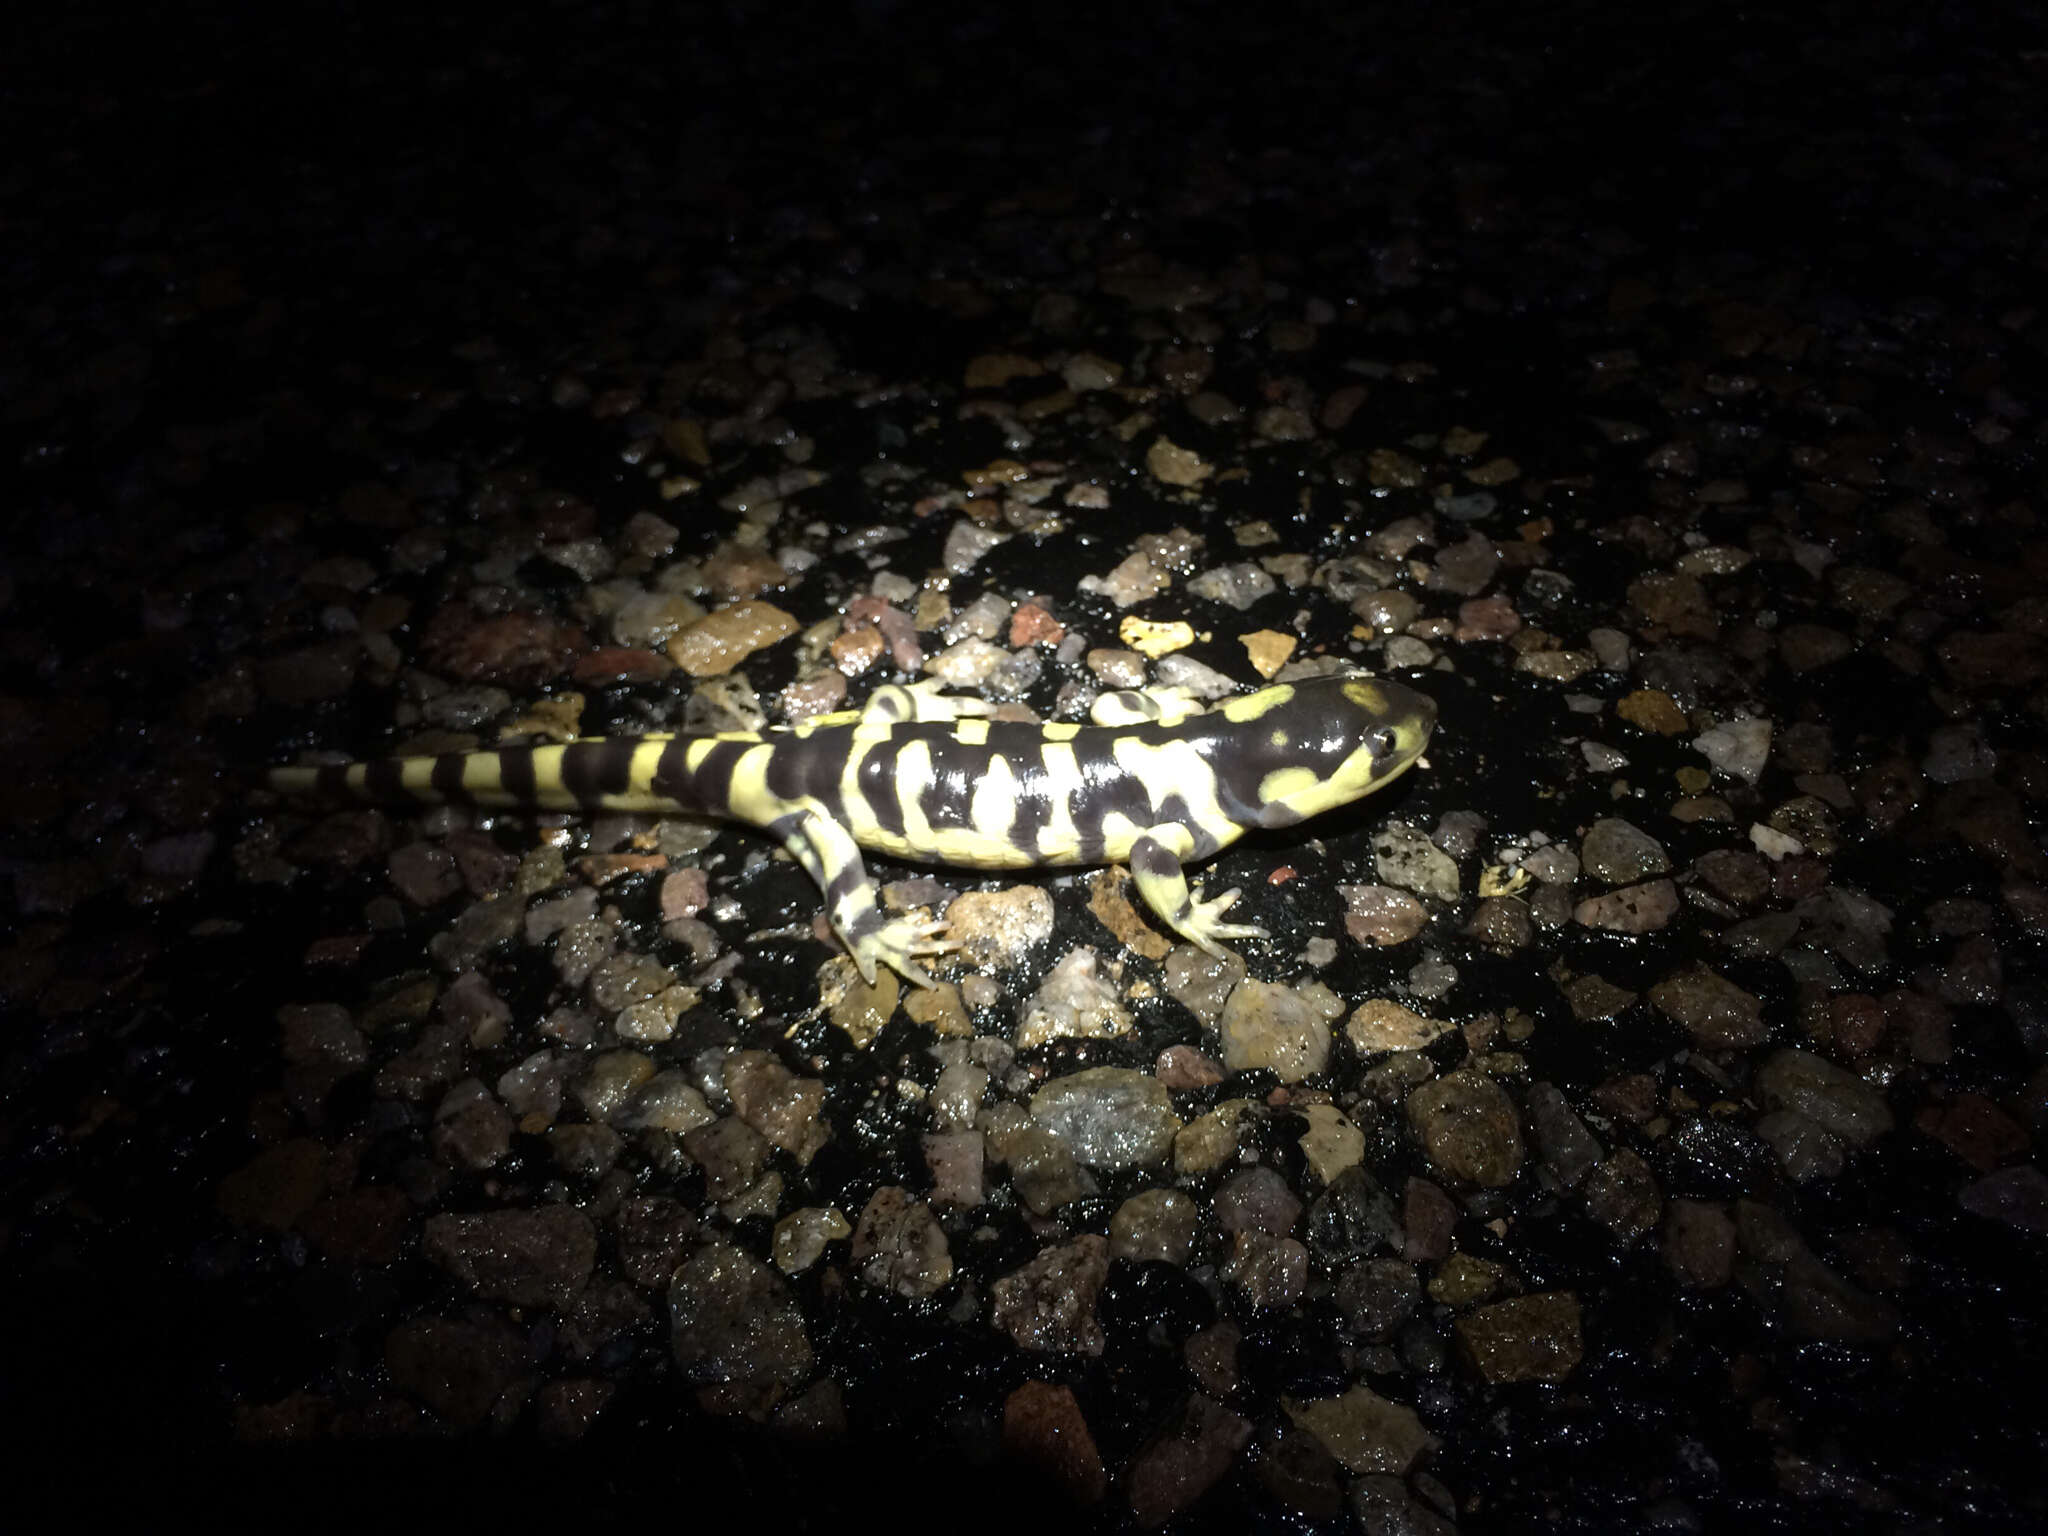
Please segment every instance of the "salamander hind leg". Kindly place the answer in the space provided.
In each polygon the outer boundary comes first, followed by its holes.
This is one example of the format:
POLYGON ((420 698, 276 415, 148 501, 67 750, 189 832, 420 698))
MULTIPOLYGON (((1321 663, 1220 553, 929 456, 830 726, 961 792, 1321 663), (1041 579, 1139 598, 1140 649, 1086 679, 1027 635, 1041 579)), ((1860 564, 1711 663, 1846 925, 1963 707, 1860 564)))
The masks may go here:
POLYGON ((941 921, 919 923, 906 918, 883 918, 878 910, 874 914, 878 926, 853 933, 848 948, 865 981, 872 985, 878 973, 877 964, 886 965, 915 986, 928 988, 937 985, 917 961, 937 958, 960 949, 960 943, 945 936, 951 924, 941 921))
POLYGON ((915 985, 929 987, 935 984, 918 962, 959 949, 958 943, 944 938, 949 924, 886 917, 880 908, 877 888, 865 868, 859 848, 846 828, 820 812, 808 810, 792 813, 773 828, 786 847, 811 876, 824 895, 830 924, 870 986, 877 980, 879 965, 887 965, 915 985))
POLYGON ((1242 893, 1235 888, 1212 900, 1204 900, 1199 884, 1191 890, 1180 860, 1190 841, 1185 829, 1177 826, 1154 827, 1134 841, 1130 856, 1131 870, 1140 895, 1153 912, 1183 938, 1214 957, 1225 958, 1224 939, 1266 938, 1264 928, 1222 921, 1222 915, 1242 893))

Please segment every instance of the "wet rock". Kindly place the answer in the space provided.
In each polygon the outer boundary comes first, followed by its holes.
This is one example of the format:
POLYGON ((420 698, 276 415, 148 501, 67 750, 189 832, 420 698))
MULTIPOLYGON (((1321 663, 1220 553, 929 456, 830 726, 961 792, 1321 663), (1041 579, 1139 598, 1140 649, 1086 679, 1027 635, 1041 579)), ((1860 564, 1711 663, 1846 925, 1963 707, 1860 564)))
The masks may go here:
POLYGON ((328 1156, 325 1146, 310 1138, 294 1138, 264 1150, 248 1163, 223 1179, 216 1193, 216 1205, 222 1215, 237 1226, 275 1232, 289 1231, 326 1188, 328 1156))
POLYGON ((1515 1298, 1483 1306, 1458 1318, 1454 1326, 1462 1350, 1483 1379, 1494 1384, 1525 1381, 1559 1382, 1567 1379, 1580 1363, 1583 1351, 1580 1332, 1580 1303, 1575 1293, 1554 1291, 1515 1298))
POLYGON ((1545 1082, 1532 1083, 1525 1105, 1543 1164, 1565 1189, 1577 1186, 1604 1155, 1600 1143, 1555 1085, 1545 1082))
POLYGON ((365 1066, 368 1054, 367 1039, 347 1009, 335 1003, 287 1005, 277 1010, 276 1019, 281 1028, 281 1049, 285 1060, 293 1066, 330 1072, 335 1080, 365 1066))
POLYGON ((2039 1234, 2048 1232, 2048 1177, 2030 1163, 1990 1173, 1966 1187, 1958 1202, 1965 1211, 2022 1231, 2039 1234))
POLYGON ((290 844, 289 851, 293 858, 305 863, 341 870, 355 869, 383 853, 391 841, 390 821, 381 811, 367 810, 341 812, 324 817, 290 844))
POLYGON ((1303 1155, 1315 1176, 1327 1186, 1342 1174, 1362 1161, 1366 1145, 1365 1133, 1332 1104, 1309 1104, 1299 1111, 1309 1125, 1300 1142, 1303 1155))
POLYGON ((615 1165, 624 1147, 624 1138, 609 1126, 586 1123, 555 1125, 547 1130, 546 1139, 555 1164, 563 1173, 585 1180, 597 1180, 615 1165))
POLYGON ((1245 562, 1213 568, 1191 579, 1186 586, 1191 595, 1221 603, 1242 612, 1277 589, 1273 578, 1255 564, 1245 562))
POLYGON ((1427 1283, 1426 1293, 1433 1302, 1459 1310, 1493 1299, 1505 1290, 1520 1288, 1518 1278, 1506 1267, 1467 1253, 1454 1252, 1447 1257, 1427 1283))
POLYGON ((1683 735, 1690 727, 1687 717, 1670 695, 1659 689, 1637 689, 1620 700, 1616 706, 1617 717, 1640 729, 1663 735, 1683 735))
POLYGON ((1758 1071, 1757 1088, 1767 1105, 1795 1111, 1856 1147, 1866 1146, 1893 1128, 1894 1118, 1882 1092, 1849 1071, 1807 1051, 1791 1048, 1775 1051, 1758 1071))
POLYGON ((1154 1065, 1154 1075, 1171 1091, 1179 1092, 1210 1087, 1222 1082, 1225 1074, 1220 1064, 1192 1046, 1176 1045, 1163 1051, 1154 1065))
POLYGON ((932 1295, 950 1282, 955 1268, 944 1232, 926 1202, 914 1201, 905 1189, 885 1185, 870 1198, 855 1227, 850 1257, 863 1281, 874 1288, 913 1298, 932 1295))
POLYGON ((1711 1289, 1727 1285, 1733 1276, 1736 1245, 1736 1226, 1725 1206, 1717 1203, 1678 1198, 1667 1206, 1661 1239, 1664 1260, 1679 1285, 1697 1289, 1711 1289))
POLYGON ((1530 904, 1514 897, 1490 897, 1480 902, 1462 930, 1466 937, 1498 954, 1511 954, 1528 946, 1535 936, 1530 904))
POLYGON ((1403 1189, 1402 1229, 1405 1236, 1404 1257, 1412 1263, 1440 1262, 1449 1254, 1453 1231, 1460 1215, 1459 1207, 1444 1190, 1428 1180, 1410 1177, 1403 1189))
POLYGON ((1361 1383, 1338 1396, 1303 1402, 1287 1399, 1281 1404, 1291 1419, 1314 1436, 1348 1472, 1405 1476, 1420 1458, 1439 1442, 1426 1430, 1413 1409, 1387 1400, 1361 1383))
POLYGON ((1921 968, 1915 974, 1915 983, 1946 1003, 1960 1005, 1997 1003, 2004 992, 2004 961, 1996 941, 1988 935, 1979 935, 1961 941, 1952 948, 1945 963, 1921 968))
POLYGON ((670 1197, 655 1195, 633 1195, 621 1202, 612 1224, 620 1266, 633 1283, 649 1290, 666 1289, 697 1230, 697 1218, 689 1209, 670 1197))
POLYGON ((1343 1003, 1320 982, 1290 988, 1246 978, 1231 994, 1219 1022, 1224 1067, 1232 1073, 1262 1068, 1275 1072, 1283 1082, 1293 1083, 1325 1070, 1332 1042, 1331 1021, 1343 1012, 1343 1003))
POLYGON ((757 1182, 766 1163, 768 1144, 760 1134, 735 1116, 730 1115, 683 1133, 683 1145, 693 1159, 703 1167, 708 1197, 720 1203, 738 1199, 757 1182))
POLYGON ((459 1031, 470 1046, 477 1049, 493 1048, 503 1043, 513 1010, 497 994, 480 972, 468 971, 458 976, 441 995, 438 1004, 442 1017, 459 1031))
POLYGON ((1305 1231, 1309 1246, 1320 1262, 1332 1266, 1365 1257, 1393 1244, 1401 1229, 1392 1199, 1363 1166, 1352 1166, 1340 1172, 1309 1208, 1305 1231))
POLYGON ((672 1353, 686 1380, 701 1384, 741 1383, 795 1385, 810 1374, 814 1358, 799 1305, 783 1279, 768 1266, 723 1240, 702 1243, 676 1270, 668 1293, 672 1353))
POLYGON ((621 1113, 657 1070, 653 1060, 641 1052, 627 1050, 604 1052, 591 1061, 574 1089, 574 1096, 592 1121, 608 1122, 621 1113))
POLYGON ((1213 1196, 1214 1217, 1220 1229, 1227 1232, 1260 1231, 1281 1237, 1290 1233, 1301 1216, 1302 1203, 1277 1171, 1260 1165, 1229 1177, 1213 1196))
POLYGON ((303 707, 341 696, 352 687, 363 655, 360 641, 352 636, 256 660, 256 682, 266 698, 289 707, 303 707))
POLYGON ((1852 1285, 1816 1258, 1784 1214, 1757 1201, 1745 1200, 1737 1203, 1736 1220, 1741 1249, 1754 1265, 1738 1276, 1747 1287, 1774 1299, 1791 1329, 1807 1338, 1866 1344, 1887 1340, 1898 1330, 1897 1309, 1852 1285))
POLYGON ((1721 933, 1720 941, 1732 955, 1741 958, 1755 958, 1780 955, 1797 935, 1801 925, 1797 913, 1775 911, 1730 926, 1721 933))
POLYGON ((1225 1101, 1186 1125, 1175 1137, 1173 1158, 1176 1173, 1198 1175, 1215 1171, 1233 1161, 1238 1154, 1241 1129, 1253 1107, 1250 1100, 1234 1099, 1225 1101))
POLYGON ((1013 535, 994 528, 986 528, 962 518, 953 524, 944 543, 941 555, 941 562, 945 570, 954 575, 966 575, 988 552, 1009 540, 1013 535))
POLYGON ((1931 808, 1933 826, 2014 872, 2036 880, 2048 873, 2048 858, 2034 842, 2016 796, 2002 785, 1981 781, 1966 781, 1947 788, 1931 808))
POLYGON ((1670 879, 1655 879, 1640 885, 1622 888, 1578 903, 1572 910, 1572 919, 1583 926, 1619 933, 1642 933, 1658 931, 1667 925, 1679 910, 1680 901, 1676 887, 1670 879))
POLYGON ((934 1124, 943 1130, 963 1129, 973 1125, 990 1082, 990 1073, 986 1068, 968 1061, 953 1060, 943 1069, 930 1097, 934 1124))
POLYGON ((1753 905, 1769 894, 1771 887, 1770 869, 1765 860, 1750 850, 1725 848, 1712 850, 1700 856, 1694 866, 1700 877, 1715 893, 1739 905, 1753 905))
POLYGON ((1192 1394, 1177 1421, 1141 1449, 1132 1460, 1126 1482, 1132 1515, 1141 1528, 1154 1529, 1193 1506, 1224 1476, 1252 1434, 1252 1423, 1200 1394, 1192 1394))
POLYGON ((739 1118, 773 1145, 790 1153, 800 1166, 806 1166, 830 1138, 830 1126, 822 1119, 825 1085, 821 1079, 797 1077, 766 1051, 739 1051, 726 1058, 723 1083, 739 1118))
MULTIPOLYGON (((1839 850, 1840 839, 1832 814, 1824 802, 1814 796, 1802 795, 1775 807, 1767 819, 1767 825, 1773 830, 1795 841, 1801 849, 1819 859, 1830 857, 1839 850)), ((1783 879, 1783 869, 1774 880, 1774 887, 1783 879)), ((1793 897, 1808 892, 1790 892, 1793 897)), ((1815 867, 1817 875, 1825 872, 1815 867)))
POLYGON ((1394 822, 1372 837, 1377 876, 1383 884, 1408 890, 1424 898, 1446 903, 1456 902, 1460 888, 1456 863, 1430 841, 1420 829, 1394 822))
POLYGON ((807 1207, 791 1213, 775 1224, 773 1239, 773 1254, 776 1266, 787 1274, 800 1273, 812 1267, 822 1256, 829 1243, 849 1237, 853 1229, 839 1210, 826 1207, 807 1207))
POLYGON ((1173 946, 1140 915, 1130 899, 1131 878, 1126 871, 1111 866, 1096 872, 1089 880, 1090 899, 1089 909, 1122 947, 1156 961, 1166 957, 1173 946))
POLYGON ((1714 726, 1695 739, 1693 745, 1705 756, 1716 771, 1754 784, 1760 776, 1769 756, 1772 731, 1772 722, 1757 717, 1741 716, 1714 726))
MULTIPOLYGON (((961 944, 964 961, 978 970, 1006 970, 1018 964, 1030 948, 1050 938, 1053 926, 1053 904, 1049 893, 1035 885, 1022 885, 995 892, 968 892, 956 898, 946 910, 946 920, 952 925, 949 937, 961 944)), ((1079 969, 1089 964, 1069 955, 1064 962, 1079 969)), ((1089 955, 1092 962, 1093 952, 1084 949, 1074 953, 1089 955)))
POLYGON ((1212 957, 1193 946, 1182 944, 1174 947, 1167 957, 1164 968, 1164 985, 1168 993, 1194 1013, 1205 1028, 1218 1028, 1226 1003, 1247 973, 1243 957, 1231 954, 1221 958, 1212 957))
POLYGON ((1162 1261, 1183 1266, 1188 1260, 1201 1217, 1194 1201, 1176 1189, 1154 1189, 1141 1192, 1123 1203, 1112 1217, 1109 1232, 1111 1257, 1137 1262, 1162 1261))
POLYGON ((1182 1125, 1165 1087, 1148 1074, 1126 1068, 1091 1068, 1052 1081, 1039 1090, 1031 1102, 1032 1118, 1068 1146, 1079 1162, 1102 1168, 1150 1166, 1164 1162, 1182 1125))
POLYGON ((1779 654, 1786 667, 1795 674, 1810 672, 1836 663, 1853 653, 1856 642, 1849 636, 1825 626, 1803 623, 1785 625, 1778 633, 1779 654))
POLYGON ((1653 1171, 1633 1150, 1623 1147, 1593 1169, 1582 1190, 1588 1215, 1610 1230, 1623 1246, 1631 1245, 1655 1228, 1662 1214, 1663 1194, 1653 1171))
POLYGON ((1334 1519, 1342 1510, 1342 1480, 1337 1462, 1314 1436, 1290 1422, 1266 1424, 1259 1437, 1252 1469, 1264 1491, 1284 1509, 1314 1521, 1334 1519))
POLYGON ((819 993, 831 1023, 849 1037, 857 1049, 867 1049, 896 1012, 903 986, 895 972, 880 966, 874 984, 864 982, 849 955, 832 956, 819 968, 819 993))
POLYGON ((666 651, 675 664, 692 678, 718 677, 731 671, 750 656, 797 632, 799 626, 791 615, 767 601, 749 599, 731 603, 686 626, 668 639, 666 651))
POLYGON ((1343 931, 1359 944, 1406 944, 1430 923, 1430 909, 1403 891, 1397 891, 1388 885, 1339 885, 1336 890, 1346 903, 1346 911, 1343 915, 1343 931))
POLYGON ((1596 975, 1573 978, 1562 990, 1575 1018, 1583 1022, 1611 1019, 1619 1015, 1638 1001, 1638 994, 1596 975))
POLYGON ((501 1321, 419 1318, 401 1324, 385 1337, 384 1360, 394 1387, 421 1402, 454 1429, 474 1429, 495 1416, 508 1422, 530 1390, 530 1369, 525 1340, 519 1332, 501 1321))
POLYGON ((1024 1267, 992 1282, 990 1289, 992 1323, 1021 1348, 1037 1352, 1100 1355, 1105 1337, 1095 1314, 1097 1299, 1108 1272, 1109 1242, 1101 1236, 1086 1233, 1065 1244, 1047 1248, 1024 1267))
POLYGON ((426 1218, 422 1246, 427 1259, 479 1297, 524 1306, 551 1304, 565 1308, 588 1282, 596 1257, 596 1232, 588 1215, 573 1207, 558 1205, 467 1215, 445 1214, 426 1218))
POLYGON ((1046 1382, 1026 1381, 1011 1392, 1004 1402, 1003 1443, 1007 1457, 1059 1488, 1076 1505, 1096 1504, 1106 1495, 1109 1475, 1071 1387, 1046 1382))
POLYGON ((1237 1288, 1246 1305, 1256 1311, 1283 1310, 1297 1304, 1304 1295, 1308 1269, 1308 1249, 1294 1239, 1254 1230, 1237 1232, 1230 1253, 1218 1272, 1223 1280, 1237 1288))
POLYGON ((1360 1530, 1367 1536, 1456 1536, 1457 1528, 1452 1521, 1419 1501, 1397 1477, 1369 1476, 1355 1480, 1350 1489, 1350 1505, 1360 1530))
POLYGON ((471 1171, 480 1171, 495 1165, 510 1149, 513 1119, 479 1079, 471 1078, 450 1088, 436 1109, 431 1141, 436 1153, 444 1162, 471 1171))
POLYGON ((1009 1168, 1011 1186, 1035 1214, 1044 1215, 1092 1191, 1093 1183, 1079 1166, 1073 1149, 1053 1131, 1030 1120, 1020 1105, 1007 1104, 992 1113, 985 1131, 985 1144, 988 1155, 1009 1168))
POLYGON ((422 1031, 416 1043, 379 1069, 373 1082, 377 1096, 420 1103, 438 1088, 454 1080, 463 1068, 466 1054, 464 1033, 452 1024, 435 1024, 422 1031))
POLYGON ((1818 1178, 1831 1178, 1842 1174, 1847 1164, 1847 1151, 1841 1139, 1797 1111, 1779 1110, 1762 1116, 1756 1123, 1756 1133, 1772 1148, 1785 1172, 1795 1183, 1806 1183, 1818 1178))
POLYGON ((1347 1037, 1361 1054, 1395 1051, 1419 1051, 1453 1031, 1456 1026, 1446 1021, 1426 1018, 1401 1005, 1385 999, 1373 999, 1362 1004, 1352 1013, 1345 1026, 1347 1037))
POLYGON ((1915 1127, 1982 1172, 1989 1172, 2002 1163, 2022 1155, 2031 1142, 2024 1128, 1985 1096, 1965 1092, 1944 1103, 1926 1105, 1914 1115, 1915 1127))
POLYGON ((1500 1187, 1512 1182, 1524 1158, 1520 1124, 1512 1101, 1492 1079, 1476 1071, 1462 1070, 1416 1088, 1407 1099, 1407 1115, 1433 1164, 1453 1177, 1487 1187, 1500 1187))
POLYGON ((1941 641, 1935 650, 1950 685, 1965 692, 1992 693, 2029 688, 2048 673, 2048 648, 2039 636, 2013 631, 1956 631, 1941 641))
POLYGON ((1475 597, 1492 584, 1502 565, 1502 554, 1492 540, 1475 531, 1456 543, 1441 549, 1425 580, 1432 590, 1444 591, 1463 597, 1475 597))
POLYGON ((1184 487, 1199 485, 1215 473, 1215 468, 1194 451, 1183 448, 1163 436, 1155 439, 1146 452, 1146 465, 1151 474, 1163 484, 1184 487))
POLYGON ((1596 821, 1583 840, 1580 852, 1582 866, 1586 874, 1610 886, 1634 884, 1649 876, 1664 874, 1673 867, 1661 844, 1630 822, 1615 817, 1596 821))
POLYGON ((434 936, 428 943, 429 952, 442 968, 452 972, 476 969, 488 954, 512 941, 519 933, 523 917, 518 900, 505 897, 497 897, 475 902, 464 910, 447 930, 434 936))
POLYGON ((421 637, 422 651, 430 668, 462 681, 531 686, 562 675, 571 657, 589 644, 581 629, 532 612, 510 612, 486 618, 461 601, 444 604, 430 619, 421 637))
POLYGON ((1171 585, 1171 574, 1160 569, 1143 551, 1132 553, 1102 577, 1084 576, 1078 584, 1081 592, 1106 596, 1117 609, 1125 609, 1166 591, 1171 585))
POLYGON ((1768 1035, 1760 1000, 1697 962, 1671 975, 1650 989, 1650 1002, 1663 1014, 1687 1030, 1698 1044, 1709 1049, 1734 1049, 1761 1043, 1768 1035))
POLYGON ((1928 751, 1920 766, 1927 779, 1937 784, 1947 785, 1965 781, 1991 778, 1997 769, 1997 753, 1985 737, 1981 722, 1967 721, 1938 727, 1930 736, 1928 751))

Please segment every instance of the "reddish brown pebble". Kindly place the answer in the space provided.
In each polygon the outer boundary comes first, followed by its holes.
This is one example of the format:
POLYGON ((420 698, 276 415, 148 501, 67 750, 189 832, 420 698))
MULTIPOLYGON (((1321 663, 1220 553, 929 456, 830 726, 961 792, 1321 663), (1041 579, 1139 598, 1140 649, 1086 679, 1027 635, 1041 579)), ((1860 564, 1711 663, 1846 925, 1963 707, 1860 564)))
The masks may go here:
POLYGON ((1155 1061, 1154 1076, 1171 1091, 1178 1091, 1201 1089, 1221 1082, 1225 1075, 1217 1063, 1194 1047, 1182 1044, 1169 1047, 1155 1061))
POLYGON ((306 950, 303 959, 306 966, 351 965, 359 963, 370 942, 370 934, 343 934, 315 940, 306 950))
POLYGON ((644 649, 608 647, 578 657, 572 667, 570 676, 583 686, 601 686, 612 683, 644 683, 658 681, 674 671, 674 664, 658 653, 644 649))
POLYGON ((588 884, 600 887, 625 876, 666 868, 666 856, 659 854, 614 853, 584 856, 576 861, 577 871, 588 884))
POLYGON ((660 891, 660 910, 663 921, 693 916, 708 904, 708 879, 702 869, 690 867, 672 871, 663 880, 660 891))
POLYGON ((1916 1113, 1914 1125, 1981 1172, 1989 1172, 2026 1151, 2030 1140, 2024 1129, 1987 1097, 1965 1092, 1946 1104, 1927 1104, 1916 1113))
POLYGON ((1066 630, 1046 609, 1035 603, 1027 602, 1019 607, 1012 616, 1009 635, 1009 645, 1014 649, 1030 645, 1056 646, 1065 636, 1066 630))
POLYGON ((1833 1044, 1842 1054, 1853 1058, 1869 1054, 1879 1044, 1885 1025, 1885 1013, 1882 1005, 1875 997, 1865 994, 1840 994, 1828 1000, 1828 1028, 1833 1044))

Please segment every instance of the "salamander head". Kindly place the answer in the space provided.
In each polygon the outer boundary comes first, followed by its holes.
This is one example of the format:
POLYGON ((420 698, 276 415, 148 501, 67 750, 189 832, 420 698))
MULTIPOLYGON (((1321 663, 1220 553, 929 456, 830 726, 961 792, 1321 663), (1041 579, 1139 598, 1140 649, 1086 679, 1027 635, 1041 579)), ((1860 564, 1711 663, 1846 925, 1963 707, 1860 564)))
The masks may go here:
POLYGON ((1438 715, 1434 701, 1413 689, 1385 679, 1351 676, 1322 679, 1265 690, 1226 702, 1221 712, 1235 719, 1242 758, 1237 776, 1260 827, 1284 826, 1356 800, 1379 789, 1407 771, 1424 752, 1438 715))

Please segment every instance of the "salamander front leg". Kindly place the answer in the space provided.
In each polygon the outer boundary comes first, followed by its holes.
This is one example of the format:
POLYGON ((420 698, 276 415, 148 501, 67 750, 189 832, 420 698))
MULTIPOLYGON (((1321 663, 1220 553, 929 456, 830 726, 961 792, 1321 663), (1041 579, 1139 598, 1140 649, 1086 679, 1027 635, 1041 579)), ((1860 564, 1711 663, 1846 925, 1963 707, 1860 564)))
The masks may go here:
POLYGON ((1221 917, 1241 893, 1235 888, 1212 900, 1203 900, 1199 884, 1191 892, 1181 862, 1192 841, 1185 828, 1175 825, 1153 827, 1134 842, 1129 860, 1139 894, 1158 917, 1181 936, 1215 958, 1226 957, 1221 940, 1266 937, 1265 930, 1256 926, 1224 922, 1221 917))
POLYGON ((935 984, 917 961, 950 953, 960 945, 942 937, 950 926, 943 922, 919 923, 906 918, 887 918, 880 909, 877 888, 865 868, 859 848, 846 828, 817 811, 800 811, 779 820, 772 829, 820 887, 832 927, 852 957, 866 984, 876 982, 878 963, 887 965, 913 984, 927 988, 935 984))

